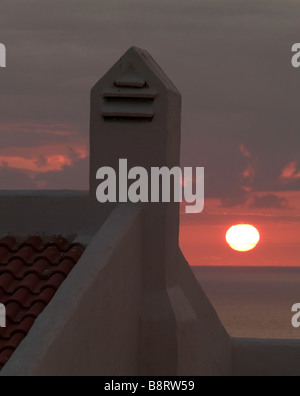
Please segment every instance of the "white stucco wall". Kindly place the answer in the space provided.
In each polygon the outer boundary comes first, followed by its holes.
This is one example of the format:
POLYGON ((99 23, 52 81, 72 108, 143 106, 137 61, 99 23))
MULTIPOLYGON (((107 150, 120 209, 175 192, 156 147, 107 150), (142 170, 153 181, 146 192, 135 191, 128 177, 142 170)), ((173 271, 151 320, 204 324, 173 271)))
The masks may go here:
MULTIPOLYGON (((120 205, 103 225, 90 244, 77 265, 62 286, 52 301, 37 320, 29 334, 1 372, 1 376, 26 375, 140 375, 143 355, 141 340, 143 329, 141 319, 148 311, 144 311, 145 298, 150 298, 154 311, 146 321, 153 325, 153 318, 157 319, 163 300, 163 290, 148 295, 143 286, 145 231, 144 227, 145 213, 139 205, 120 205)), ((165 326, 156 329, 158 338, 162 332, 170 332, 165 336, 176 337, 174 344, 175 350, 169 355, 162 356, 166 369, 174 366, 174 375, 231 375, 231 340, 223 328, 215 312, 194 276, 183 256, 178 249, 180 283, 176 287, 172 283, 164 290, 174 311, 158 321, 165 326), (171 361, 173 354, 176 358, 175 362, 171 361)), ((148 344, 148 352, 156 346, 148 344)))
POLYGON ((1 373, 2 376, 29 375, 73 375, 138 375, 139 321, 142 281, 142 221, 141 212, 138 206, 119 206, 97 234, 76 266, 46 309, 40 316, 30 332, 1 373))
POLYGON ((10 234, 16 237, 23 238, 32 235, 48 236, 54 234, 59 235, 63 235, 71 240, 79 236, 93 236, 99 229, 105 218, 92 211, 90 200, 88 191, 0 191, 0 237, 10 234))
POLYGON ((174 295, 180 296, 181 303, 177 304, 176 314, 178 323, 178 334, 180 357, 178 370, 179 374, 184 375, 219 376, 228 376, 232 375, 232 340, 225 330, 215 310, 205 294, 190 267, 181 252, 179 254, 179 289, 174 295))

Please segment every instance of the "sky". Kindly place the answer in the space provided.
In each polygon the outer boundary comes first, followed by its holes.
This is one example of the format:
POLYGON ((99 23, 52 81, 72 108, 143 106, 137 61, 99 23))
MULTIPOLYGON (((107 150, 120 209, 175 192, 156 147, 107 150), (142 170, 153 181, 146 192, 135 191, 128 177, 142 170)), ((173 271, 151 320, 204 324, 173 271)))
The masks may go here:
POLYGON ((89 149, 89 96, 91 88, 132 44, 147 49, 162 67, 183 95, 182 124, 182 166, 205 166, 205 211, 200 215, 182 215, 181 232, 181 245, 192 264, 216 265, 220 264, 259 265, 298 265, 300 234, 300 137, 298 129, 300 89, 300 69, 291 68, 291 46, 300 40, 299 24, 300 2, 296 0, 162 0, 26 0, 2 0, 0 6, 0 42, 5 44, 7 49, 7 68, 0 68, 0 189, 88 189, 89 149), (239 222, 257 225, 262 235, 262 243, 253 252, 241 255, 230 250, 224 242, 224 236, 229 226, 239 222), (206 251, 199 256, 200 246, 206 251), (286 254, 278 256, 278 248, 286 254))

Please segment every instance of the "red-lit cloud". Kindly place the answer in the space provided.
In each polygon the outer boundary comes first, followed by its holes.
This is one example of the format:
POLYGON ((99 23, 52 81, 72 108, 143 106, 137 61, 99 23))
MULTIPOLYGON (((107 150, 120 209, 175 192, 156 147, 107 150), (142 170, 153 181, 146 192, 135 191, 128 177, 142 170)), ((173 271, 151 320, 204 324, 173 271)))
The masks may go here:
POLYGON ((281 179, 283 182, 287 182, 291 180, 296 180, 300 179, 300 171, 298 162, 294 161, 292 161, 284 168, 281 175, 281 179))
POLYGON ((31 148, 18 148, 0 149, 0 166, 36 173, 44 173, 52 171, 60 171, 67 166, 72 166, 75 162, 88 156, 88 152, 85 144, 76 142, 73 144, 68 146, 62 145, 50 145, 31 148))
POLYGON ((240 149, 240 151, 244 156, 245 157, 249 159, 253 158, 252 157, 251 153, 248 151, 243 143, 241 143, 239 147, 240 149))
POLYGON ((54 173, 64 173, 66 169, 70 169, 88 157, 88 150, 86 140, 80 137, 76 128, 69 124, 29 122, 20 123, 6 123, 0 125, 0 172, 1 176, 0 185, 0 189, 11 188, 11 178, 16 180, 16 189, 19 185, 23 188, 25 182, 20 183, 20 174, 27 178, 28 188, 34 187, 35 188, 49 188, 46 175, 54 173), (42 177, 46 177, 44 181, 42 177))

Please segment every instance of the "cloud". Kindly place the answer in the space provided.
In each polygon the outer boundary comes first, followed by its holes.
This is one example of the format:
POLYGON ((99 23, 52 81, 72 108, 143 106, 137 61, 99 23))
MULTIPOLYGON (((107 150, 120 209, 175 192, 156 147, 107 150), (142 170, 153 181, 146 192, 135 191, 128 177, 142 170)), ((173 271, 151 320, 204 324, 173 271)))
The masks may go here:
POLYGON ((240 151, 246 158, 251 159, 252 157, 251 153, 248 151, 243 143, 241 143, 239 147, 240 149, 240 151))
POLYGON ((3 164, 0 167, 0 190, 16 190, 35 189, 38 187, 32 178, 25 172, 20 171, 15 169, 10 169, 7 165, 3 164))
POLYGON ((78 132, 72 125, 66 124, 44 123, 31 122, 17 123, 12 123, 0 124, 0 160, 0 189, 34 189, 41 188, 45 189, 66 188, 84 188, 86 184, 85 164, 84 160, 88 158, 88 151, 86 141, 78 136, 78 132), (45 174, 45 179, 37 176, 45 174), (52 181, 57 178, 57 185, 52 181), (72 175, 73 166, 75 170, 72 175), (80 166, 84 168, 80 171, 80 166))
POLYGON ((74 190, 88 190, 89 186, 89 158, 84 158, 79 160, 71 166, 66 166, 59 172, 53 171, 37 175, 35 178, 35 181, 41 184, 45 189, 74 190))
POLYGON ((285 209, 287 208, 289 204, 288 200, 284 197, 281 197, 277 195, 273 194, 267 194, 260 196, 256 196, 249 205, 249 208, 254 209, 285 209))
MULTIPOLYGON (((24 6, 19 6, 19 0, 1 0, 1 40, 7 45, 8 67, 0 73, 0 98, 1 102, 0 147, 1 160, 13 167, 19 164, 21 168, 49 175, 47 183, 54 188, 61 185, 67 176, 69 186, 85 185, 87 180, 77 180, 87 175, 77 167, 84 164, 84 159, 74 160, 71 153, 54 147, 76 147, 88 140, 89 110, 89 90, 127 48, 134 44, 148 49, 178 87, 183 95, 182 166, 206 166, 206 195, 221 199, 224 206, 237 205, 246 200, 248 191, 281 191, 300 188, 300 179, 293 177, 282 182, 282 170, 296 158, 300 158, 300 135, 298 131, 299 73, 291 68, 289 57, 291 45, 299 33, 300 2, 292 0, 274 0, 271 7, 263 1, 217 0, 174 0, 143 2, 139 0, 90 0, 87 8, 85 0, 28 0, 24 6), (72 171, 76 165, 77 177, 72 171)), ((28 178, 28 188, 32 185, 28 178)))
POLYGON ((293 161, 286 166, 282 172, 281 176, 281 180, 284 182, 288 182, 292 180, 296 180, 300 179, 300 167, 298 163, 299 162, 293 161))
POLYGON ((59 170, 53 170, 42 172, 34 172, 23 170, 25 169, 10 168, 7 163, 2 163, 0 166, 0 190, 15 190, 46 189, 53 190, 51 189, 68 190, 88 190, 89 170, 89 158, 81 158, 70 165, 66 164, 62 166, 59 170))
POLYGON ((88 156, 87 150, 85 145, 79 145, 74 142, 74 145, 66 146, 63 144, 50 145, 37 147, 20 148, 0 149, 0 165, 5 163, 5 167, 31 172, 32 175, 40 173, 46 173, 52 171, 60 171, 67 166, 72 166, 75 162, 88 156))
POLYGON ((29 147, 34 148, 44 145, 57 144, 63 143, 67 145, 69 142, 74 144, 74 142, 83 141, 83 139, 80 135, 78 128, 73 124, 64 123, 27 121, 17 122, 6 122, 0 123, 0 150, 4 150, 8 148, 24 148, 25 150, 29 147))
MULTIPOLYGON (((47 173, 53 171, 57 172, 61 171, 67 166, 71 167, 78 161, 88 156, 87 144, 83 139, 78 136, 78 131, 74 126, 67 124, 32 122, 26 122, 20 123, 16 122, 0 124, 0 167, 4 168, 2 175, 9 169, 20 172, 29 176, 28 183, 28 188, 32 186, 32 182, 43 189, 44 184, 36 181, 36 175, 40 173, 47 173)), ((1 188, 5 188, 2 186, 7 184, 5 176, 0 183, 1 188)))
POLYGON ((34 134, 61 136, 74 136, 77 132, 72 125, 68 124, 43 123, 42 123, 24 121, 26 122, 15 122, 0 124, 0 134, 13 134, 17 133, 29 135, 34 134))
POLYGON ((246 192, 240 191, 239 194, 227 196, 228 197, 222 197, 221 200, 221 207, 226 208, 231 208, 242 205, 248 200, 248 195, 246 192))

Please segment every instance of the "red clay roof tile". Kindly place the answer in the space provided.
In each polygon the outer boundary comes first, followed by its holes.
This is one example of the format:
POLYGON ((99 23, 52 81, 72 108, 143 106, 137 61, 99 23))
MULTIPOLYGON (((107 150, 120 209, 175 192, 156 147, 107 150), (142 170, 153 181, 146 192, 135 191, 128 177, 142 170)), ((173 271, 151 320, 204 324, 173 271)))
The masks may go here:
POLYGON ((66 278, 80 258, 84 250, 80 244, 71 244, 64 238, 60 236, 54 236, 46 241, 37 236, 31 236, 19 244, 11 235, 0 240, 0 303, 5 305, 7 326, 6 328, 0 328, 0 370, 2 369, 16 349, 26 336, 31 328, 34 322, 51 300, 60 286, 66 278))

